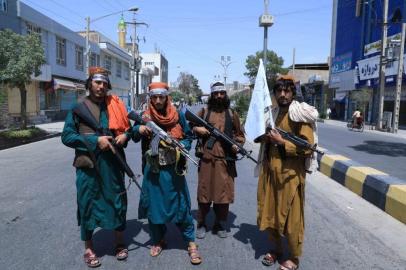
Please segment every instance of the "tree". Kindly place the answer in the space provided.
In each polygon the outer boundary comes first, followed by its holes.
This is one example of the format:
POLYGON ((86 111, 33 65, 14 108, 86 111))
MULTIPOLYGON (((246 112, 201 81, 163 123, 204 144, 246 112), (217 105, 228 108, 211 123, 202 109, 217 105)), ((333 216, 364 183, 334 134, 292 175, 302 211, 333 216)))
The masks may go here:
POLYGON ((364 118, 368 109, 368 103, 371 101, 372 97, 372 90, 370 89, 364 88, 356 91, 352 91, 351 94, 352 98, 357 102, 357 106, 364 114, 364 118))
POLYGON ((198 81, 193 75, 185 72, 181 72, 177 80, 179 90, 186 95, 188 103, 190 106, 192 100, 199 99, 202 95, 202 91, 199 86, 198 81))
POLYGON ((27 99, 27 94, 26 85, 31 83, 31 77, 33 74, 37 76, 41 74, 40 69, 41 65, 46 63, 44 52, 39 35, 37 34, 21 35, 15 33, 10 30, 2 30, 0 33, 0 83, 4 83, 11 88, 18 88, 20 92, 21 102, 21 119, 20 128, 25 129, 27 125, 26 105, 27 99))
MULTIPOLYGON (((272 89, 275 78, 278 73, 282 74, 286 74, 288 71, 288 69, 282 67, 284 63, 283 58, 278 56, 274 51, 267 51, 267 61, 266 72, 269 89, 272 89)), ((259 61, 260 58, 263 58, 263 51, 259 51, 254 55, 249 55, 246 60, 246 65, 247 72, 243 74, 248 77, 251 83, 254 84, 258 69, 259 61)))

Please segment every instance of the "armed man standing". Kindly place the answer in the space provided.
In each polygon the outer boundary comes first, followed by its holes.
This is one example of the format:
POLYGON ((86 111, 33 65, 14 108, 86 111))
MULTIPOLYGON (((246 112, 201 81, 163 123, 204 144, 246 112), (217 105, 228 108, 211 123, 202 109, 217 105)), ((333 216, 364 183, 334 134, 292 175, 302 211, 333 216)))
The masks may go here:
POLYGON ((116 238, 115 255, 118 260, 127 259, 128 251, 123 238, 123 232, 126 227, 127 198, 124 180, 124 173, 122 167, 115 157, 114 151, 120 151, 123 156, 122 148, 115 148, 111 145, 126 146, 131 134, 125 107, 122 101, 118 97, 106 94, 111 87, 107 70, 99 67, 90 67, 86 85, 90 95, 77 105, 67 115, 61 139, 64 145, 75 149, 75 157, 73 165, 76 169, 77 203, 78 207, 77 212, 78 225, 80 225, 81 237, 85 244, 84 262, 90 267, 98 267, 101 263, 94 251, 92 240, 93 231, 98 227, 114 230, 116 238), (112 136, 106 136, 102 134, 98 134, 94 127, 88 125, 84 118, 94 119, 101 129, 109 130, 112 136), (88 115, 81 115, 76 112, 79 107, 88 115))
MULTIPOLYGON (((276 248, 269 251, 262 260, 263 264, 269 266, 279 260, 281 270, 293 270, 298 268, 299 262, 299 257, 302 253, 302 247, 304 235, 304 200, 305 190, 306 160, 312 154, 312 150, 299 147, 289 141, 284 139, 276 129, 272 129, 264 136, 261 149, 264 149, 259 160, 262 164, 258 182, 258 211, 257 222, 260 230, 268 230, 271 242, 275 244, 276 248), (290 258, 283 257, 282 242, 283 238, 287 240, 290 258)), ((289 75, 283 75, 277 78, 273 91, 279 107, 274 110, 275 127, 291 133, 313 145, 314 141, 313 129, 311 123, 317 119, 318 113, 316 109, 304 103, 300 103, 294 100, 296 93, 294 78, 289 75)))
MULTIPOLYGON (((214 141, 210 138, 210 132, 204 127, 194 126, 193 130, 201 139, 200 149, 201 153, 200 160, 197 197, 198 203, 198 215, 197 238, 204 238, 207 230, 206 217, 209 212, 212 203, 216 218, 212 231, 222 238, 227 238, 227 221, 229 210, 229 204, 234 202, 234 179, 237 175, 235 163, 236 155, 238 148, 234 145, 228 145, 221 141, 214 141)), ((243 131, 242 131, 238 114, 230 109, 230 100, 227 95, 225 87, 222 82, 215 82, 211 84, 211 94, 209 98, 207 107, 198 112, 198 116, 204 119, 229 137, 234 139, 237 143, 244 144, 245 138, 243 131)), ((199 153, 199 146, 196 151, 199 153)))
MULTIPOLYGON (((153 132, 150 126, 138 123, 133 128, 134 136, 136 140, 142 139, 143 171, 144 176, 139 205, 139 218, 147 218, 149 223, 149 229, 153 244, 150 250, 150 255, 156 257, 161 253, 165 246, 166 223, 171 222, 175 223, 182 233, 184 241, 188 243, 188 251, 191 264, 200 264, 202 260, 195 242, 195 232, 191 210, 191 204, 189 192, 185 177, 186 171, 186 164, 185 157, 181 155, 178 147, 173 148, 153 132)), ((154 82, 149 85, 149 93, 150 101, 148 109, 142 115, 143 122, 153 121, 159 128, 174 140, 176 140, 188 150, 190 149, 192 140, 192 133, 183 113, 178 112, 168 96, 169 88, 166 83, 154 82)))

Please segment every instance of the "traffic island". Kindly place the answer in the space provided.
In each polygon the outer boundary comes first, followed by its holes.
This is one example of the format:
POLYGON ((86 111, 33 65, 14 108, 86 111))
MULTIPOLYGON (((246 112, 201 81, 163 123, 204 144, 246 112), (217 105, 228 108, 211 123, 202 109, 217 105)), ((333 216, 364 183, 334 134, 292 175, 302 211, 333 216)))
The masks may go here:
POLYGON ((21 145, 30 143, 58 136, 60 136, 60 132, 48 132, 42 129, 35 127, 31 127, 23 130, 19 129, 12 129, 8 130, 0 131, 0 150, 15 147, 21 145))
POLYGON ((363 166, 363 165, 353 161, 346 157, 341 155, 337 155, 330 152, 326 151, 324 155, 318 155, 319 171, 352 191, 400 221, 406 224, 406 180, 393 177, 383 172, 370 167, 363 166))

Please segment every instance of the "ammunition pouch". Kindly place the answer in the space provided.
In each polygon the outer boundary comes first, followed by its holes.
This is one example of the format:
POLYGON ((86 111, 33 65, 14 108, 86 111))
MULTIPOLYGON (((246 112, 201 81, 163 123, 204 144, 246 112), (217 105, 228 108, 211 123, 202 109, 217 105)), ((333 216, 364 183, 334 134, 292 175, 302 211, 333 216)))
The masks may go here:
POLYGON ((95 168, 94 163, 91 158, 89 154, 81 151, 76 153, 75 156, 73 163, 73 166, 76 168, 95 168))

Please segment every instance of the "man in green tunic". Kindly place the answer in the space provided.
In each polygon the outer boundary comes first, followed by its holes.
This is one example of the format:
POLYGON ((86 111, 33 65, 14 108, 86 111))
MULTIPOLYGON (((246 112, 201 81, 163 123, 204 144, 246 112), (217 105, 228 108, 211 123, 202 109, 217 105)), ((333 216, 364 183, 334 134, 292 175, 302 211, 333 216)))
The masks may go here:
POLYGON ((72 110, 67 115, 61 138, 63 143, 67 146, 75 149, 75 157, 73 165, 76 169, 77 203, 78 207, 77 212, 78 226, 80 224, 81 238, 85 243, 84 261, 90 267, 97 267, 101 264, 93 249, 92 239, 93 231, 98 227, 114 230, 116 238, 116 258, 121 261, 127 258, 128 252, 123 239, 123 232, 126 226, 127 197, 124 180, 124 174, 112 151, 112 142, 125 147, 130 136, 128 119, 124 117, 117 118, 118 112, 122 112, 124 104, 115 96, 107 96, 107 92, 111 87, 106 70, 93 66, 90 70, 90 75, 86 83, 86 87, 89 91, 89 95, 82 101, 102 129, 111 129, 113 136, 100 136, 90 127, 85 124, 72 110), (116 115, 109 117, 109 113, 112 108, 116 115), (113 101, 118 101, 118 104, 113 101))
MULTIPOLYGON (((268 230, 270 239, 275 244, 275 249, 271 250, 265 256, 261 263, 269 266, 279 260, 281 270, 293 270, 298 268, 299 258, 302 253, 302 247, 304 235, 304 194, 306 170, 305 161, 311 155, 311 151, 302 149, 284 139, 274 128, 264 136, 262 148, 264 157, 259 159, 262 164, 258 184, 258 213, 257 222, 260 230, 268 230), (289 258, 283 257, 282 239, 287 239, 289 254, 289 258)), ((296 94, 293 76, 284 75, 277 79, 274 89, 274 93, 278 104, 275 126, 304 139, 313 144, 314 140, 312 124, 294 120, 292 107, 301 108, 298 102, 293 100, 296 94)))
MULTIPOLYGON (((143 172, 144 176, 143 180, 139 206, 139 218, 147 218, 149 223, 149 230, 153 245, 150 251, 150 256, 157 257, 165 246, 164 238, 167 229, 165 224, 169 222, 175 223, 180 230, 182 234, 184 241, 188 243, 188 248, 191 264, 201 264, 201 259, 195 241, 195 233, 193 219, 191 212, 191 204, 189 192, 182 165, 185 162, 184 157, 180 156, 178 150, 166 145, 162 141, 151 138, 151 129, 145 125, 135 125, 133 129, 135 141, 142 139, 143 165, 143 172)), ((148 109, 142 113, 142 117, 144 121, 152 121, 165 131, 173 138, 177 140, 189 150, 191 146, 192 138, 192 133, 183 113, 177 111, 175 107, 171 102, 168 92, 169 87, 164 83, 157 82, 149 84, 149 91, 150 101, 148 109)))

